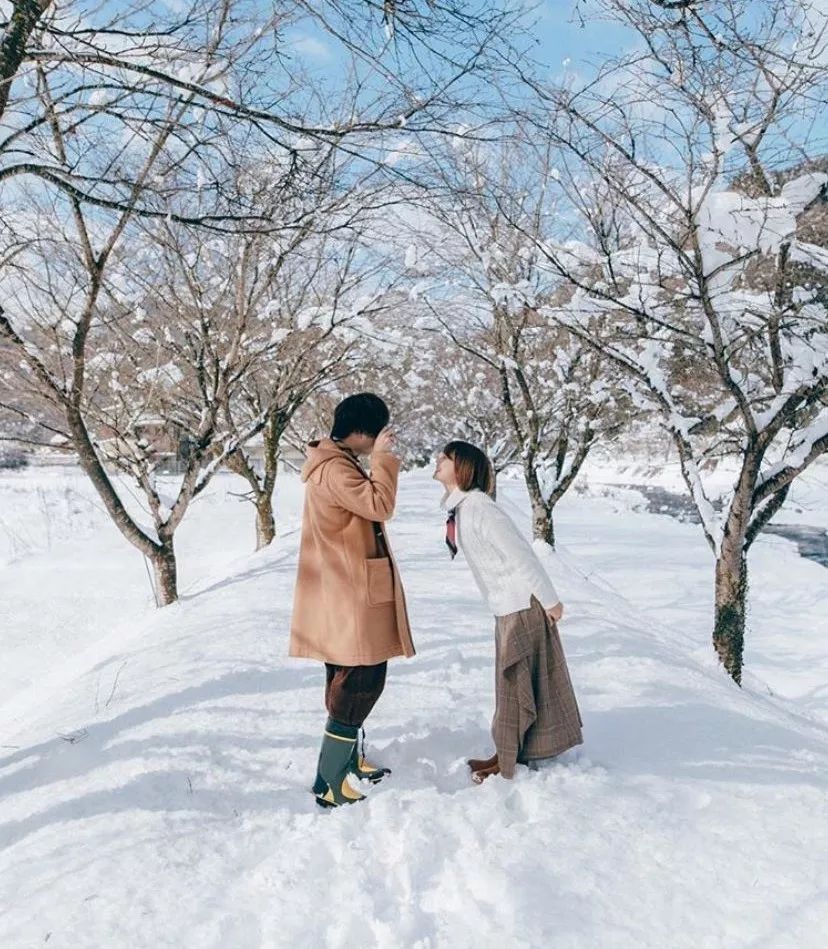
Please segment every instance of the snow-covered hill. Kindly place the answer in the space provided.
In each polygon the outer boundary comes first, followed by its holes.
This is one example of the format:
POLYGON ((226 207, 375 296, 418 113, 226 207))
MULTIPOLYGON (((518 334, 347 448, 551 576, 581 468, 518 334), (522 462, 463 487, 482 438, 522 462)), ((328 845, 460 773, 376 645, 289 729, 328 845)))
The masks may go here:
MULTIPOLYGON (((0 674, 0 945, 7 947, 346 947, 671 947, 818 947, 828 926, 828 733, 825 683, 827 572, 775 537, 759 542, 752 558, 752 623, 746 688, 738 691, 715 666, 708 641, 711 564, 697 528, 632 510, 623 490, 572 496, 559 516, 560 555, 549 555, 550 570, 568 608, 561 629, 585 720, 585 746, 539 771, 471 786, 463 757, 488 753, 493 671, 492 626, 462 561, 446 561, 437 488, 424 472, 405 476, 392 533, 408 593, 419 656, 392 664, 385 694, 368 724, 369 746, 394 773, 359 807, 321 813, 309 793, 324 716, 320 667, 285 659, 301 494, 295 478, 283 478, 277 501, 284 535, 271 550, 252 555, 252 512, 233 498, 233 479, 221 477, 181 530, 182 601, 162 611, 152 610, 141 560, 101 517, 79 517, 73 530, 16 555, 2 573, 4 661, 0 674)), ((20 475, 18 502, 38 506, 49 487, 20 475)), ((500 493, 525 518, 527 504, 517 482, 506 482, 500 493)), ((13 520, 7 482, 0 489, 0 514, 13 520)))

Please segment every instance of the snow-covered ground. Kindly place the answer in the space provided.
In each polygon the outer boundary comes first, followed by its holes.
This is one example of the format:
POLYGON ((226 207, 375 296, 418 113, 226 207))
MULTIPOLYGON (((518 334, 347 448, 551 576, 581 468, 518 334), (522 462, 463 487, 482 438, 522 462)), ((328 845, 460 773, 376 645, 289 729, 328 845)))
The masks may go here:
MULTIPOLYGON (((385 695, 368 723, 369 745, 393 774, 359 807, 321 813, 309 793, 324 716, 320 667, 285 659, 301 494, 296 478, 282 478, 276 501, 282 536, 271 550, 252 554, 252 510, 237 500, 238 481, 222 475, 186 518, 179 542, 182 600, 156 612, 141 557, 110 526, 82 478, 66 471, 17 473, 0 477, 0 593, 3 645, 0 692, 0 942, 3 947, 348 947, 704 947, 822 947, 828 924, 828 625, 828 570, 799 558, 793 545, 774 536, 759 541, 753 553, 747 688, 738 691, 715 666, 709 641, 712 564, 698 527, 632 510, 635 498, 595 466, 562 507, 558 521, 559 555, 549 555, 550 570, 568 608, 561 627, 585 721, 585 746, 537 772, 471 786, 463 757, 489 753, 488 723, 492 707, 493 628, 462 560, 446 561, 436 486, 423 471, 404 476, 392 535, 408 592, 418 656, 392 663, 385 695)), ((504 481, 500 496, 527 526, 527 504, 519 481, 504 481)))
MULTIPOLYGON (((761 688, 755 677, 778 695, 796 699, 799 708, 828 720, 828 569, 799 556, 795 543, 767 533, 759 538, 750 552, 749 629, 746 638, 747 685, 761 688)), ((648 616, 687 633, 688 642, 707 655, 712 613, 713 562, 698 525, 677 523, 665 516, 640 516, 620 525, 614 516, 601 524, 594 553, 580 538, 567 538, 566 549, 591 563, 627 597, 648 616), (621 536, 632 529, 633 541, 626 549, 621 536), (618 530, 618 543, 606 542, 618 530)), ((686 493, 677 463, 659 456, 622 466, 609 460, 590 460, 577 486, 591 507, 597 495, 624 515, 630 507, 642 508, 639 493, 617 485, 637 483, 662 487, 679 494, 686 493)), ((828 528, 828 459, 812 466, 794 483, 789 499, 772 523, 828 528)), ((706 479, 712 488, 724 492, 732 486, 735 474, 723 466, 706 479)))

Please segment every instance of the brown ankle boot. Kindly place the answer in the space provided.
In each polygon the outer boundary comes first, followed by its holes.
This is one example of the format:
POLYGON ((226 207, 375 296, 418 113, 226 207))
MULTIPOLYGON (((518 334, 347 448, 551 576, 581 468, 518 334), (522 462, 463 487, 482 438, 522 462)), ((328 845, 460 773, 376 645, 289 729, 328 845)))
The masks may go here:
POLYGON ((484 768, 472 770, 472 780, 477 784, 481 784, 489 776, 500 774, 500 769, 496 754, 493 758, 494 763, 484 768))
POLYGON ((475 771, 484 770, 497 764, 497 755, 496 753, 488 759, 469 759, 467 763, 469 767, 473 772, 475 771))

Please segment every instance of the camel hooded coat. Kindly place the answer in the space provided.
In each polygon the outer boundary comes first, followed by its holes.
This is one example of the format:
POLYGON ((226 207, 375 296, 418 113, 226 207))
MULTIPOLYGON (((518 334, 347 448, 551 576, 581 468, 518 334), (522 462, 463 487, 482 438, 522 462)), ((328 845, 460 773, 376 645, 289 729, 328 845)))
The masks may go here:
POLYGON ((302 474, 306 489, 289 652, 292 657, 311 658, 342 666, 375 665, 393 657, 414 655, 403 587, 382 525, 394 512, 400 461, 390 453, 381 452, 372 455, 370 478, 350 451, 327 438, 310 444, 302 474))

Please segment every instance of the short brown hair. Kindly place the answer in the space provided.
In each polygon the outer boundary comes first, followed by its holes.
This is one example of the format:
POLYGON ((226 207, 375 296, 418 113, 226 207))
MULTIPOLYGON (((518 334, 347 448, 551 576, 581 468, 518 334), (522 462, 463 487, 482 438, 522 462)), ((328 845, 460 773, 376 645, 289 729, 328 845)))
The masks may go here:
POLYGON ((443 454, 454 462, 455 477, 459 488, 464 491, 478 489, 489 495, 493 495, 495 484, 493 469, 491 462, 483 451, 477 447, 465 441, 457 440, 448 443, 443 449, 443 454))

